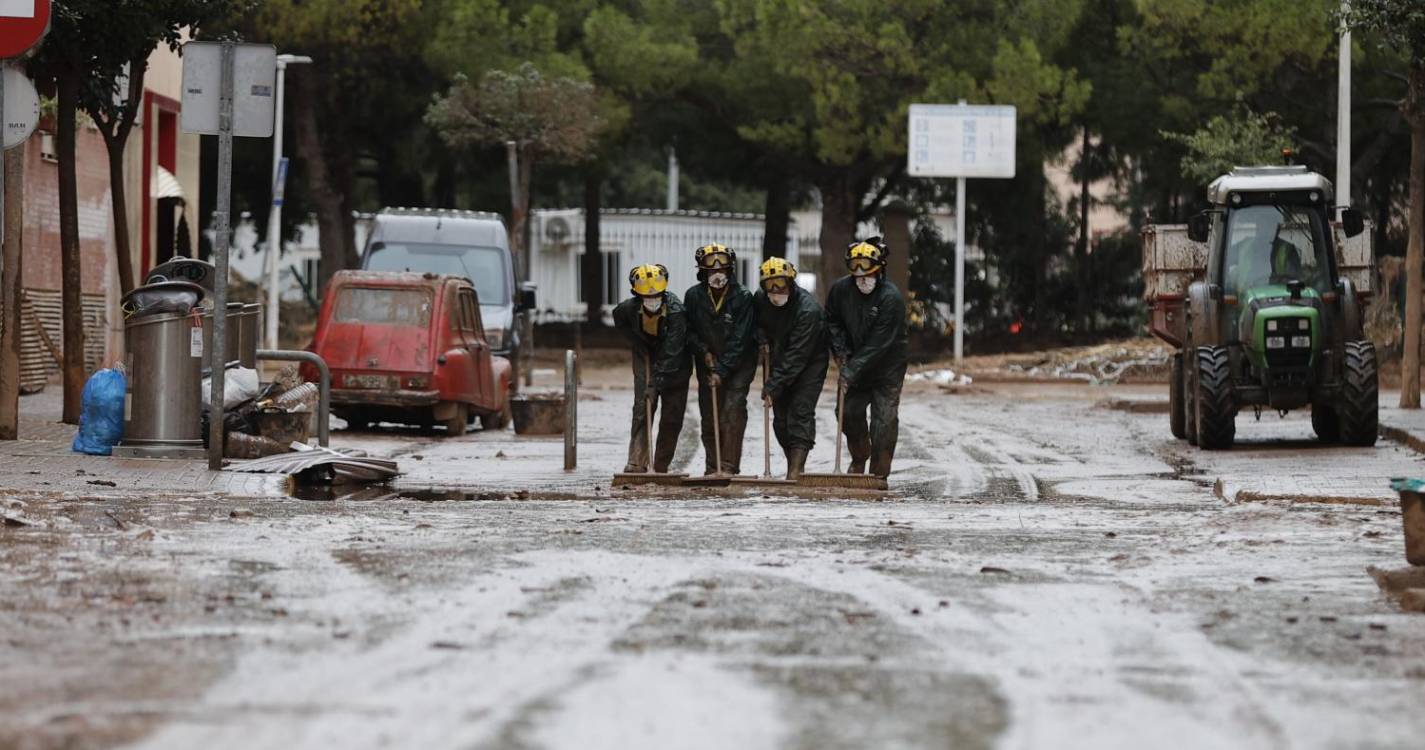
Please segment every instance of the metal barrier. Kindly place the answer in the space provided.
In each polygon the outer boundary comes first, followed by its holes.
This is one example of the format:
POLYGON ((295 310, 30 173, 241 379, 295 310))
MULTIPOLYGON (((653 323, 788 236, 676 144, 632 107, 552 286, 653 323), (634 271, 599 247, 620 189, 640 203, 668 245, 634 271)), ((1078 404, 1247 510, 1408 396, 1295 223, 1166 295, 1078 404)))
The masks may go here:
POLYGON ((309 363, 319 370, 319 401, 318 440, 321 447, 327 447, 329 442, 330 398, 331 377, 328 366, 320 356, 311 352, 292 350, 272 350, 258 349, 257 354, 258 361, 288 361, 309 363))

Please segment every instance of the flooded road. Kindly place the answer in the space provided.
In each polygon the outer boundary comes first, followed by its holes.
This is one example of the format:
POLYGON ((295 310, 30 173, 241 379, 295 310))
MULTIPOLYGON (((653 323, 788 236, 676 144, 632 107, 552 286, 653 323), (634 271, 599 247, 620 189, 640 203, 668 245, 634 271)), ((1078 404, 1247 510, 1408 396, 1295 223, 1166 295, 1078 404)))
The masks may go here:
MULTIPOLYGON (((906 393, 893 491, 885 497, 673 489, 611 491, 607 480, 625 461, 629 392, 596 390, 580 407, 580 469, 563 473, 561 440, 478 432, 453 441, 396 430, 334 434, 335 443, 398 457, 408 474, 393 487, 300 499, 226 499, 164 491, 84 496, 13 495, 29 525, 0 528, 0 710, 7 747, 813 748, 1418 747, 1425 730, 1425 617, 1398 613, 1364 571, 1403 565, 1400 519, 1385 479, 1425 471, 1417 454, 1385 442, 1370 450, 1323 447, 1311 440, 1309 417, 1239 417, 1239 450, 1205 455, 1168 436, 1166 415, 1102 407, 1118 389, 994 386, 955 396, 929 387, 906 393)), ((674 468, 702 466, 695 408, 691 408, 674 468)), ((834 425, 825 409, 809 471, 830 469, 834 425)), ((753 414, 743 472, 761 471, 760 413, 753 414)))

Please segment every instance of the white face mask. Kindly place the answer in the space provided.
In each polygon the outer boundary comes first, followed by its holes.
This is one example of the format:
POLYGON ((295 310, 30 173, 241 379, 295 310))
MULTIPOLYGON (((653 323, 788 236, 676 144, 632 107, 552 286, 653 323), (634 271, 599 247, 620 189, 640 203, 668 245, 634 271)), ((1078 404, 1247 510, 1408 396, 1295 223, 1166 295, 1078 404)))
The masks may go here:
POLYGON ((642 302, 643 308, 650 313, 655 313, 659 311, 663 304, 663 299, 660 297, 645 297, 642 302))
POLYGON ((855 282, 858 289, 862 294, 869 294, 874 291, 877 283, 877 277, 874 275, 857 277, 855 282))
POLYGON ((785 293, 783 294, 768 294, 768 300, 773 306, 782 307, 786 305, 790 298, 790 293, 785 293))
POLYGON ((708 283, 711 288, 718 290, 725 288, 728 284, 729 278, 726 273, 719 272, 708 275, 708 283))

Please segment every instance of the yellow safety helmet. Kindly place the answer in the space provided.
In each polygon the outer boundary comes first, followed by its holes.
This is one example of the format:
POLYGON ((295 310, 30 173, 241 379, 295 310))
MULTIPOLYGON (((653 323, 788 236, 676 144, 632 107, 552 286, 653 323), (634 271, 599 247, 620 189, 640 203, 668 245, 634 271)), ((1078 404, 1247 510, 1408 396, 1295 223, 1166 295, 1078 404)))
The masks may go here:
POLYGON ((646 264, 635 267, 629 274, 629 283, 633 294, 643 297, 659 295, 665 293, 668 287, 669 276, 667 268, 660 264, 646 264))
POLYGON ((853 276, 863 276, 878 273, 886 263, 887 249, 880 237, 873 237, 866 240, 858 241, 849 245, 846 252, 845 261, 848 268, 853 276))
POLYGON ((795 280, 797 273, 795 266, 783 258, 773 257, 763 262, 760 267, 760 284, 765 291, 771 288, 789 288, 791 283, 795 280))
POLYGON ((719 243, 712 243, 698 248, 695 252, 695 261, 699 270, 708 270, 729 269, 734 266, 736 259, 735 251, 719 243))

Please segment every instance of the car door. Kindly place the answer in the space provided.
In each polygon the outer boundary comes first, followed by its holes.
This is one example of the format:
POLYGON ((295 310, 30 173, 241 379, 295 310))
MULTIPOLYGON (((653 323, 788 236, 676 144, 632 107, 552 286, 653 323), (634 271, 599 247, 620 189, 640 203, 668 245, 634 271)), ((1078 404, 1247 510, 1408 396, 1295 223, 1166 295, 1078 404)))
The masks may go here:
POLYGON ((460 291, 462 331, 466 344, 471 356, 472 368, 474 372, 472 402, 481 408, 488 410, 494 401, 494 392, 492 354, 481 330, 479 308, 473 289, 464 286, 460 291))
POLYGON ((444 351, 445 362, 441 367, 441 400, 470 402, 474 395, 476 380, 476 363, 466 342, 463 304, 456 286, 448 284, 445 288, 445 325, 447 329, 444 351))

